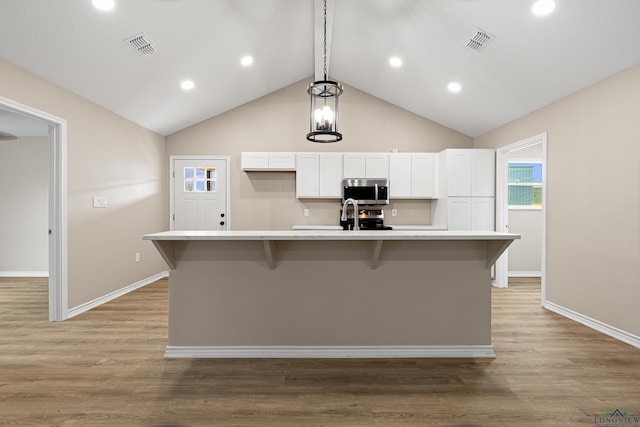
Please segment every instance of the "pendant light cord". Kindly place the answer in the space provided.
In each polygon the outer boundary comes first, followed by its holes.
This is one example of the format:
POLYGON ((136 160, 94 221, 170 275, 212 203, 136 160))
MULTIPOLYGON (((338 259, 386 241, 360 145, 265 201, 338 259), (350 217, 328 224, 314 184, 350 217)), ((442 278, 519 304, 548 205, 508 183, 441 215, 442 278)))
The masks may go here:
POLYGON ((323 56, 324 62, 323 66, 324 80, 327 81, 327 0, 324 0, 324 29, 323 52, 323 56))

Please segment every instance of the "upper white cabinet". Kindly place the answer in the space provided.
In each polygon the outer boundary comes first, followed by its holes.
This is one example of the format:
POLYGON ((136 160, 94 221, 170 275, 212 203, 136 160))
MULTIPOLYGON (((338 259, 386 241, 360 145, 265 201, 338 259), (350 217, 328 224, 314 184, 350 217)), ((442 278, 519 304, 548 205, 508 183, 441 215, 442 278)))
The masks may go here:
POLYGON ((296 170, 296 197, 300 198, 307 197, 318 197, 319 193, 319 155, 316 153, 298 153, 296 156, 297 169, 296 170))
POLYGON ((296 157, 297 168, 296 169, 296 198, 340 198, 342 194, 341 184, 343 172, 343 156, 339 153, 298 153, 296 157))
POLYGON ((472 175, 472 180, 471 197, 495 197, 495 150, 490 149, 484 150, 477 149, 472 151, 472 163, 471 167, 472 175))
POLYGON ((442 171, 443 184, 445 184, 443 189, 446 194, 451 197, 495 197, 495 150, 489 149, 446 149, 441 154, 443 157, 441 161, 443 166, 442 171))
POLYGON ((241 152, 241 169, 247 171, 296 171, 296 154, 292 152, 241 152))
POLYGON ((343 153, 343 178, 382 178, 389 179, 389 153, 343 153))
POLYGON ((389 184, 390 198, 410 198, 412 195, 412 155, 409 153, 395 153, 390 154, 389 165, 389 184))
POLYGON ((366 167, 365 174, 364 178, 382 178, 389 179, 389 153, 367 153, 365 156, 365 163, 366 167))
POLYGON ((339 153, 321 153, 319 156, 319 197, 336 198, 342 198, 343 163, 343 155, 339 153))
POLYGON ((433 153, 393 153, 389 155, 389 174, 390 198, 420 198, 429 199, 437 197, 436 189, 437 175, 437 154, 433 153))
POLYGON ((366 164, 365 153, 343 153, 343 178, 364 178, 366 174, 366 164))

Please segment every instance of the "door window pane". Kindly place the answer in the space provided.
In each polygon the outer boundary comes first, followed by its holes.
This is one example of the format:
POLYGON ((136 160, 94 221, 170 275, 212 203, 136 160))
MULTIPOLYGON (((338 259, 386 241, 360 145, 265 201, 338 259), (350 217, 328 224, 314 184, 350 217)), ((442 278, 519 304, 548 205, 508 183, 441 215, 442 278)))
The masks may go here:
POLYGON ((216 192, 216 185, 217 173, 215 167, 184 167, 184 192, 216 192))

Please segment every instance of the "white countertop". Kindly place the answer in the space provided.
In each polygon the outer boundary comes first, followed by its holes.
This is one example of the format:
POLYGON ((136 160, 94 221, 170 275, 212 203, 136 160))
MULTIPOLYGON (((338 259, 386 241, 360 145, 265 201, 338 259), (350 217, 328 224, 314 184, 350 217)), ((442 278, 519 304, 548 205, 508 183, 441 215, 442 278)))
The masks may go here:
POLYGON ((236 240, 343 240, 367 240, 371 241, 388 240, 512 240, 521 238, 518 234, 487 231, 458 231, 436 230, 369 230, 347 231, 331 229, 318 229, 314 230, 253 230, 231 231, 168 231, 145 235, 144 240, 158 241, 163 240, 209 240, 213 241, 236 240))

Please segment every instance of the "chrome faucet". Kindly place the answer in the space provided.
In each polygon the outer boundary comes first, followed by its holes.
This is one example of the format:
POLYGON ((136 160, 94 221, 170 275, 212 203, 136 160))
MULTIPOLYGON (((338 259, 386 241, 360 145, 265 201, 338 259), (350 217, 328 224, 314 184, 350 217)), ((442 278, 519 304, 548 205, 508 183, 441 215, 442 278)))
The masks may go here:
POLYGON ((349 198, 345 200, 345 201, 342 208, 342 214, 341 221, 347 221, 347 207, 350 202, 353 206, 354 212, 354 223, 353 230, 359 230, 359 217, 358 219, 359 213, 358 205, 357 201, 352 198, 349 198))

